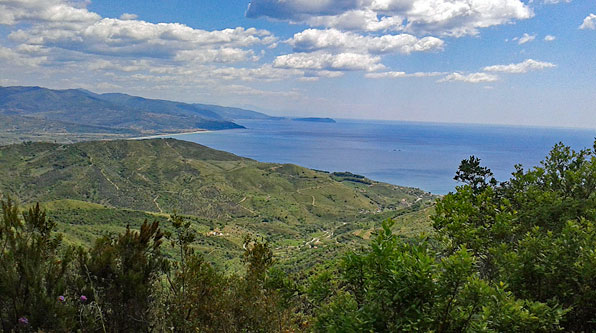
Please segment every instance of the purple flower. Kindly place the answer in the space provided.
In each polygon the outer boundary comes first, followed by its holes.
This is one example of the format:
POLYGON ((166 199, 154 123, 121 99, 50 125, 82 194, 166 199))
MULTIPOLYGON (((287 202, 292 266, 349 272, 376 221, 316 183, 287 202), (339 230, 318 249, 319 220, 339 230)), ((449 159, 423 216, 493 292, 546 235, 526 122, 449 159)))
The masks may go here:
POLYGON ((59 302, 65 302, 65 297, 63 296, 59 296, 58 299, 59 302))
POLYGON ((30 324, 29 323, 27 318, 23 316, 24 317, 20 317, 18 320, 19 324, 26 325, 30 324))
POLYGON ((85 295, 81 295, 80 297, 80 301, 82 302, 86 302, 87 301, 87 297, 85 295))

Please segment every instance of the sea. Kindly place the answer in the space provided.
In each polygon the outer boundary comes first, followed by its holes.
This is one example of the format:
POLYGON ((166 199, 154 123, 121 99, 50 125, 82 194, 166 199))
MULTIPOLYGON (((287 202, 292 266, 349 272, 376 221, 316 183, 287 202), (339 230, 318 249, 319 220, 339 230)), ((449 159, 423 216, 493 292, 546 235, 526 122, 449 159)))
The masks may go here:
POLYGON ((482 165, 489 167, 500 181, 508 180, 516 164, 521 164, 526 169, 539 165, 555 144, 561 142, 576 149, 593 148, 596 130, 509 126, 403 122, 396 121, 352 120, 336 119, 336 123, 315 122, 291 120, 240 120, 235 122, 247 128, 190 134, 171 135, 171 137, 196 143, 264 162, 291 163, 318 170, 332 171, 349 171, 375 180, 403 186, 416 187, 435 194, 445 194, 454 190, 458 183, 452 179, 461 161, 473 155, 481 159, 482 165))

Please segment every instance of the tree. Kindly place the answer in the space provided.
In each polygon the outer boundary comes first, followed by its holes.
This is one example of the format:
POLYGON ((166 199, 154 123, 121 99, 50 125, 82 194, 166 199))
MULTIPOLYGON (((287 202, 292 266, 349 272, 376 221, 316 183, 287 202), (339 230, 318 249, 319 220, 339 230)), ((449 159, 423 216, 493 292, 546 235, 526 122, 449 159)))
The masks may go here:
MULTIPOLYGON (((505 282, 516 297, 555 305, 560 304, 567 311, 562 323, 567 331, 596 331, 596 279, 589 275, 596 271, 596 230, 594 226, 596 214, 596 156, 591 148, 575 151, 559 142, 539 166, 526 171, 519 164, 509 181, 498 184, 491 182, 480 186, 466 185, 458 187, 456 192, 448 194, 437 203, 435 214, 432 218, 435 229, 446 239, 451 252, 463 248, 469 248, 478 262, 481 276, 494 283, 505 282)), ((456 177, 462 179, 477 179, 478 169, 487 175, 490 171, 475 164, 470 169, 470 163, 463 164, 456 177)))
POLYGON ((344 258, 340 278, 341 287, 318 314, 315 327, 317 331, 338 332, 360 332, 364 331, 385 332, 408 331, 459 332, 487 331, 492 332, 514 331, 523 332, 550 332, 558 329, 558 321, 562 314, 561 310, 543 303, 517 299, 504 284, 497 284, 481 279, 477 271, 476 260, 469 250, 463 248, 447 256, 443 256, 432 247, 430 242, 424 238, 407 242, 398 239, 391 231, 392 221, 386 221, 381 231, 369 248, 359 253, 351 253, 344 258))
POLYGON ((69 248, 62 251, 61 245, 62 241, 61 235, 54 233, 55 223, 46 218, 46 216, 38 204, 19 215, 20 208, 10 199, 1 200, 2 210, 2 218, 0 222, 0 290, 0 330, 9 332, 25 325, 33 329, 54 330, 72 330, 77 322, 67 320, 77 311, 70 302, 66 302, 67 298, 67 277, 70 271, 73 257, 73 250, 69 248))
POLYGON ((153 292, 160 277, 166 268, 161 249, 163 235, 157 222, 150 223, 145 221, 141 226, 139 231, 133 231, 127 227, 126 232, 116 237, 105 236, 96 240, 89 252, 81 252, 79 259, 79 273, 86 286, 86 294, 91 296, 90 301, 96 302, 101 310, 102 324, 110 331, 147 331, 152 323, 150 313, 155 300, 153 292))
POLYGON ((497 182, 493 175, 492 171, 486 167, 482 167, 480 164, 480 159, 474 156, 470 156, 469 159, 462 160, 454 178, 454 180, 468 184, 476 193, 480 192, 490 185, 495 186, 497 182))

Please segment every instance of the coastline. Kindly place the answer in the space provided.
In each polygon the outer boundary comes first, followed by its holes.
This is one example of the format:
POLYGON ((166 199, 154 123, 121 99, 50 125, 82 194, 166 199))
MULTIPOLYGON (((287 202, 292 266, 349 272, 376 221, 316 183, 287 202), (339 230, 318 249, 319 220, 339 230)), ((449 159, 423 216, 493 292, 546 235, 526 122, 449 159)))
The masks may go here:
POLYGON ((181 132, 164 134, 160 134, 147 136, 128 138, 126 139, 129 140, 134 140, 153 139, 158 138, 169 137, 177 135, 195 134, 211 132, 213 131, 209 130, 193 130, 195 131, 181 132))

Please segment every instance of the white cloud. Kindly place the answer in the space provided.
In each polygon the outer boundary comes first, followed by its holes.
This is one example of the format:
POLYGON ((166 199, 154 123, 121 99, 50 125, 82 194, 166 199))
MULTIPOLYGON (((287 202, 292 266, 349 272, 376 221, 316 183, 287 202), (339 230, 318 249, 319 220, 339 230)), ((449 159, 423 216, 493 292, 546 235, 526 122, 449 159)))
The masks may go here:
POLYGON ((0 2, 0 24, 7 25, 14 25, 23 22, 36 22, 59 23, 63 24, 72 23, 87 23, 96 21, 101 18, 98 14, 90 12, 84 8, 78 8, 63 0, 11 0, 0 2))
POLYGON ((200 51, 240 48, 273 43, 276 39, 269 32, 262 30, 240 28, 209 31, 194 29, 178 23, 161 23, 155 24, 142 21, 104 18, 91 24, 80 25, 73 28, 59 24, 48 26, 43 24, 35 26, 28 30, 19 30, 12 32, 9 36, 12 40, 23 44, 36 45, 65 49, 94 54, 107 54, 117 56, 126 56, 168 58, 174 58, 182 51, 200 51))
POLYGON ((530 71, 541 70, 549 68, 553 68, 557 66, 553 63, 537 61, 532 59, 528 59, 520 63, 504 65, 495 65, 482 68, 484 71, 493 72, 516 73, 526 73, 530 71))
POLYGON ((519 45, 521 45, 535 40, 536 36, 537 35, 529 35, 528 33, 524 33, 521 37, 516 37, 511 40, 517 41, 519 45))
POLYGON ((459 81, 469 83, 480 83, 493 82, 499 80, 498 76, 491 74, 481 72, 468 74, 464 74, 456 72, 448 75, 438 81, 439 82, 444 82, 459 81))
MULTIPOLYGON (((319 63, 312 66, 299 65, 295 56, 280 57, 275 64, 258 64, 268 48, 276 46, 279 40, 269 31, 243 27, 210 31, 197 29, 178 23, 154 23, 138 20, 135 14, 124 14, 117 18, 104 18, 87 10, 82 1, 77 3, 64 0, 0 0, 0 24, 10 37, 3 39, 9 47, 0 40, 0 68, 11 68, 11 77, 7 76, 4 81, 24 73, 40 84, 58 78, 72 87, 83 86, 90 88, 126 87, 131 89, 159 91, 161 86, 166 90, 176 87, 213 92, 217 87, 231 86, 238 82, 270 82, 288 80, 317 80, 321 78, 335 78, 343 75, 342 70, 374 70, 384 68, 379 57, 342 52, 334 55, 325 55, 319 63)), ((251 96, 296 97, 296 93, 269 92, 265 90, 239 86, 228 92, 251 96)))
POLYGON ((61 58, 65 52, 57 50, 69 50, 77 53, 123 57, 171 59, 181 61, 208 62, 229 62, 254 61, 258 59, 251 48, 273 44, 278 40, 269 31, 250 28, 240 28, 209 31, 194 28, 178 23, 153 23, 137 20, 135 14, 122 14, 121 19, 103 18, 83 7, 75 7, 65 0, 13 0, 0 2, 0 24, 14 26, 8 37, 14 42, 20 43, 17 49, 42 52, 49 54, 49 50, 55 49, 54 55, 61 58), (24 25, 18 23, 30 23, 24 25))
POLYGON ((345 30, 358 30, 371 32, 375 31, 396 30, 403 30, 403 18, 396 16, 383 16, 379 17, 375 11, 368 9, 362 10, 353 10, 334 16, 316 16, 308 18, 307 21, 311 26, 320 26, 340 29, 345 30))
POLYGON ((445 75, 445 73, 439 72, 419 72, 411 73, 391 71, 390 72, 370 73, 366 73, 365 76, 367 78, 377 79, 388 78, 397 78, 418 77, 434 77, 438 76, 445 75))
POLYGON ((135 14, 125 13, 120 16, 121 21, 122 20, 136 20, 138 17, 139 16, 135 14))
POLYGON ((433 34, 455 36, 474 35, 478 33, 478 29, 507 23, 517 20, 527 19, 533 16, 532 10, 520 0, 336 0, 296 0, 292 1, 282 0, 253 0, 249 5, 246 13, 247 17, 266 17, 298 23, 304 23, 314 26, 322 26, 346 30, 375 31, 399 30, 419 35, 433 34))
POLYGON ((556 36, 551 35, 547 35, 544 37, 544 41, 550 42, 555 40, 556 38, 556 36))
POLYGON ((377 54, 392 53, 397 53, 408 54, 414 52, 420 52, 442 50, 444 43, 442 40, 434 37, 425 37, 420 39, 410 34, 388 35, 384 35, 379 37, 371 36, 364 36, 351 32, 343 32, 336 29, 319 30, 315 29, 308 29, 294 35, 288 42, 292 46, 294 50, 299 52, 323 50, 332 50, 342 52, 352 52, 377 54))
POLYGON ((31 67, 35 67, 39 66, 47 61, 47 56, 39 55, 33 55, 23 54, 15 51, 9 48, 4 47, 0 46, 0 59, 6 60, 13 66, 17 65, 31 67))
POLYGON ((309 70, 322 70, 335 71, 339 70, 348 71, 372 71, 381 70, 385 68, 380 62, 381 58, 378 56, 372 56, 367 54, 347 53, 332 54, 321 52, 314 52, 312 53, 296 53, 278 56, 273 62, 273 66, 279 68, 289 68, 309 70))
POLYGON ((585 18, 583 22, 579 27, 579 29, 586 29, 595 30, 596 28, 596 14, 591 13, 590 15, 585 18))

